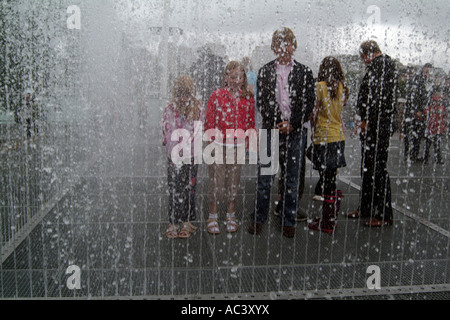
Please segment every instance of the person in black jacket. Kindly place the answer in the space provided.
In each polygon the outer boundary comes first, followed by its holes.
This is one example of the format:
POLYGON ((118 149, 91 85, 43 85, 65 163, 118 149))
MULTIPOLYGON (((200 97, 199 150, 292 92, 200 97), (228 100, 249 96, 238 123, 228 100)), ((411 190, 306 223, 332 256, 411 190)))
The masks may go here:
MULTIPOLYGON (((301 168, 305 154, 305 150, 307 135, 307 130, 304 126, 313 110, 315 101, 315 85, 312 70, 293 59, 293 54, 297 47, 297 42, 294 34, 289 27, 274 31, 271 48, 278 57, 264 66, 259 70, 257 84, 257 107, 262 117, 262 128, 267 134, 267 150, 260 150, 260 154, 272 151, 271 136, 274 132, 279 133, 279 150, 282 171, 280 175, 284 181, 282 193, 282 199, 283 207, 280 213, 280 217, 284 237, 295 237, 296 214, 299 202, 298 192, 301 168)), ((251 216, 251 221, 248 231, 252 234, 259 234, 267 218, 270 205, 270 197, 274 174, 265 174, 263 170, 268 167, 259 160, 255 209, 251 216)))
POLYGON ((393 224, 393 213, 391 201, 391 190, 389 174, 387 170, 388 152, 391 134, 393 129, 393 121, 397 96, 397 88, 398 76, 394 61, 387 55, 383 54, 375 41, 365 41, 360 48, 360 55, 366 66, 366 73, 362 81, 358 95, 357 106, 358 113, 361 118, 361 131, 360 136, 362 151, 361 169, 362 183, 359 208, 355 211, 349 213, 348 217, 352 218, 365 217, 371 217, 364 225, 372 227, 379 227, 393 224))
POLYGON ((403 126, 404 130, 404 143, 405 151, 404 149, 405 161, 409 157, 412 162, 422 161, 419 155, 421 141, 425 138, 425 118, 423 114, 430 100, 426 84, 431 75, 433 67, 430 63, 426 63, 418 74, 417 74, 409 81, 407 89, 407 99, 404 112, 404 122, 403 126))

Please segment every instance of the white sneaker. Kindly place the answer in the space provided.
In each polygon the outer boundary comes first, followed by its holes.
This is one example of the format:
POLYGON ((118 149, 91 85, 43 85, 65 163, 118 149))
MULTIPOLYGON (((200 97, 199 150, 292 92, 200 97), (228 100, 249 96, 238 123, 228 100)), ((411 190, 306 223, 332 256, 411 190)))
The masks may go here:
POLYGON ((315 201, 324 201, 324 198, 320 195, 314 195, 312 199, 315 201))

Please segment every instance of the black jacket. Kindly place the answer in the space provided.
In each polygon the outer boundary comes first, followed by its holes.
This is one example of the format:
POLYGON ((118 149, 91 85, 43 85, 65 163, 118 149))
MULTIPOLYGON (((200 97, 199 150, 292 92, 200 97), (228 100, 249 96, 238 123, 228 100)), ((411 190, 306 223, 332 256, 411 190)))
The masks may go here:
POLYGON ((358 95, 357 106, 357 110, 361 120, 366 122, 368 126, 366 134, 361 135, 362 140, 368 137, 377 137, 373 141, 377 141, 381 139, 385 140, 390 138, 393 128, 393 123, 397 100, 397 91, 398 75, 394 61, 388 55, 379 55, 367 66, 366 73, 362 81, 358 95))
MULTIPOLYGON (((291 107, 291 116, 290 123, 293 127, 295 132, 300 132, 304 123, 308 121, 309 116, 314 107, 315 101, 315 83, 312 71, 307 67, 294 60, 292 69, 289 76, 289 87, 291 107)), ((259 69, 257 85, 257 107, 262 116, 262 129, 276 129, 278 123, 282 122, 281 112, 278 105, 276 97, 276 83, 277 77, 275 59, 259 69)))
POLYGON ((410 125, 414 126, 421 125, 425 125, 425 122, 418 119, 414 116, 418 112, 423 112, 426 108, 429 101, 428 93, 426 87, 426 80, 421 71, 413 77, 408 83, 407 90, 407 101, 405 106, 404 117, 403 119, 405 127, 409 128, 410 125))

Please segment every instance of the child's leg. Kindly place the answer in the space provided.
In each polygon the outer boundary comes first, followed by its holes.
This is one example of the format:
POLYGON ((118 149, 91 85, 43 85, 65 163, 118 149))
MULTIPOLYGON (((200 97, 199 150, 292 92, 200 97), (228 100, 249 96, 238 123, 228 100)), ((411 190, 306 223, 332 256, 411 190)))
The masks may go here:
POLYGON ((174 205, 176 201, 175 196, 176 190, 175 192, 176 186, 176 175, 175 168, 173 164, 169 159, 167 167, 167 173, 168 189, 169 193, 168 204, 168 217, 169 221, 171 224, 175 223, 175 210, 174 205))
POLYGON ((222 198, 225 177, 224 170, 225 165, 215 164, 211 164, 208 169, 209 177, 209 191, 208 195, 209 199, 209 205, 210 213, 214 214, 218 213, 219 204, 222 198))
POLYGON ((197 180, 198 168, 198 164, 193 164, 190 169, 190 177, 189 204, 189 220, 192 221, 196 220, 196 196, 197 180))
POLYGON ((324 194, 327 195, 333 195, 336 189, 336 182, 337 170, 335 169, 327 169, 325 170, 324 171, 324 194))
POLYGON ((442 136, 444 135, 439 134, 434 137, 434 147, 437 158, 438 159, 436 159, 438 163, 442 163, 443 162, 441 150, 441 144, 442 136))
POLYGON ((239 191, 242 165, 235 164, 237 165, 227 165, 226 174, 226 186, 227 208, 227 213, 233 213, 235 212, 237 192, 239 191))
POLYGON ((237 165, 227 165, 227 175, 226 188, 227 202, 226 225, 227 223, 226 232, 236 232, 238 229, 238 224, 236 220, 236 200, 237 194, 239 190, 240 182, 241 171, 242 165, 235 164, 237 165))
POLYGON ((187 164, 182 166, 179 170, 177 177, 177 182, 176 180, 178 195, 178 199, 176 215, 180 223, 183 223, 189 221, 190 207, 191 186, 190 185, 191 171, 192 165, 187 164))
POLYGON ((433 137, 426 137, 425 140, 425 148, 424 157, 424 161, 427 162, 429 158, 429 153, 432 142, 433 137))
POLYGON ((323 169, 319 169, 318 171, 319 175, 319 179, 315 187, 314 195, 322 195, 324 190, 324 171, 323 169))
POLYGON ((209 174, 209 195, 208 193, 209 201, 209 215, 207 221, 207 231, 211 234, 216 234, 220 233, 219 226, 218 222, 219 206, 220 201, 222 200, 225 177, 225 164, 216 164, 214 163, 209 166, 208 170, 209 174))

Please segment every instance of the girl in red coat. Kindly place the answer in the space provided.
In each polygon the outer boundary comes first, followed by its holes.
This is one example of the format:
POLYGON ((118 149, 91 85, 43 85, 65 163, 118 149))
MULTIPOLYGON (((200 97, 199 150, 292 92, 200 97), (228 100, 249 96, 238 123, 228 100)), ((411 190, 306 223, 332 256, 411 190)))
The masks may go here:
POLYGON ((210 211, 207 223, 207 231, 211 234, 221 233, 218 221, 219 215, 219 204, 225 194, 227 201, 226 232, 236 232, 238 228, 235 211, 236 195, 239 188, 242 163, 238 161, 239 154, 238 149, 244 147, 242 139, 236 139, 234 133, 231 137, 229 132, 237 132, 231 130, 237 130, 244 132, 250 129, 254 129, 255 123, 254 96, 252 91, 248 89, 248 84, 244 67, 238 62, 232 61, 225 68, 221 88, 214 92, 208 100, 204 130, 214 129, 215 134, 211 138, 214 149, 211 154, 214 158, 213 163, 209 165, 209 207, 210 211), (228 155, 233 155, 232 159, 228 155))

